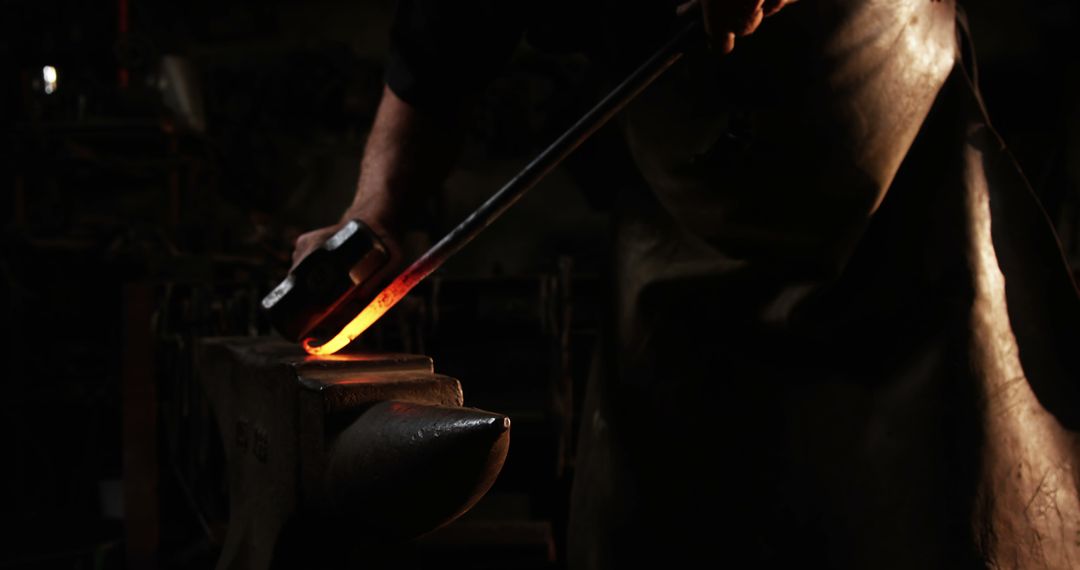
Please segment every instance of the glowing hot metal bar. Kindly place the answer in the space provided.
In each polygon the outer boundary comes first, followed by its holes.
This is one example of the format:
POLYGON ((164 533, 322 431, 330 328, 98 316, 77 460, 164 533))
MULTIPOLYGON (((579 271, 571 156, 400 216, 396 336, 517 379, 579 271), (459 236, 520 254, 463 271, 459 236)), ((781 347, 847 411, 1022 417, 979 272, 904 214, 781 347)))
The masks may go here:
POLYGON ((361 334, 407 294, 414 287, 495 220, 590 136, 671 66, 680 59, 688 46, 704 37, 698 10, 691 9, 687 12, 691 21, 670 40, 506 184, 459 225, 418 259, 389 284, 385 289, 334 337, 322 344, 315 344, 318 339, 308 338, 303 341, 303 348, 311 355, 330 355, 342 349, 361 334))
POLYGON ((305 351, 312 355, 329 355, 338 352, 361 334, 407 294, 412 288, 441 264, 429 264, 429 268, 418 267, 422 261, 428 257, 427 253, 401 274, 389 285, 351 321, 344 328, 328 341, 320 345, 312 344, 318 340, 310 337, 303 340, 302 345, 305 351))

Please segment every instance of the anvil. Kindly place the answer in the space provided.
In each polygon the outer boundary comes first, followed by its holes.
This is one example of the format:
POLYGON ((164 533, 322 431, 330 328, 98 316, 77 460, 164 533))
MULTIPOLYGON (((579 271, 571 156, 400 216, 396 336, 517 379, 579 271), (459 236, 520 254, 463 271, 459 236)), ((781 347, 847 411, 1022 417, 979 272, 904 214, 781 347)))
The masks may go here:
POLYGON ((229 485, 230 521, 218 569, 335 566, 353 552, 419 536, 462 515, 487 492, 501 469, 509 445, 509 418, 465 406, 459 381, 434 372, 432 359, 420 355, 357 353, 319 358, 308 356, 295 344, 264 338, 221 338, 201 340, 196 352, 197 370, 224 440, 229 485))

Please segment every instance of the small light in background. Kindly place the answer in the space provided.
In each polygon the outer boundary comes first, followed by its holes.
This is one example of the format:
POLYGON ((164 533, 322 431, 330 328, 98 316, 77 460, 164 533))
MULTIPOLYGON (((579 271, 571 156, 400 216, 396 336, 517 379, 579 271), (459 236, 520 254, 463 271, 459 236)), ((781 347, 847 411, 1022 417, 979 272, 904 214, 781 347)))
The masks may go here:
POLYGON ((42 68, 42 76, 44 83, 44 92, 47 94, 51 94, 56 91, 57 85, 58 74, 55 67, 46 65, 42 68))

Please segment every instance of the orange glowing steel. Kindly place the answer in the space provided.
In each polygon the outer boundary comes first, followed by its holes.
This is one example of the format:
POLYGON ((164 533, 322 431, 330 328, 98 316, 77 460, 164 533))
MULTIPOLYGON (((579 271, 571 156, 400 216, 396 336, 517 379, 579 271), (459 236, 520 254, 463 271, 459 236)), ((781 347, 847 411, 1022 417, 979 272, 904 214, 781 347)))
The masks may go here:
POLYGON ((312 345, 318 340, 313 338, 305 338, 302 344, 305 351, 312 355, 331 355, 341 350, 366 330, 409 292, 427 274, 419 275, 411 271, 407 271, 400 275, 389 285, 351 321, 331 339, 320 345, 312 345))

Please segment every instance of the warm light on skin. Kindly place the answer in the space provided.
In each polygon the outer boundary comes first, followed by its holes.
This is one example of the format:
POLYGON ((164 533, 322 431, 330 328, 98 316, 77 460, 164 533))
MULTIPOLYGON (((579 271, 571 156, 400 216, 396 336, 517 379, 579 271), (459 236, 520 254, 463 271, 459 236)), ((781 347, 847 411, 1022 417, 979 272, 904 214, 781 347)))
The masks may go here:
POLYGON ((320 345, 312 345, 318 340, 313 338, 304 339, 302 346, 308 354, 320 356, 331 355, 341 350, 365 331, 399 301, 418 283, 426 276, 428 272, 416 272, 415 265, 400 275, 388 286, 351 321, 344 328, 328 341, 320 345))

